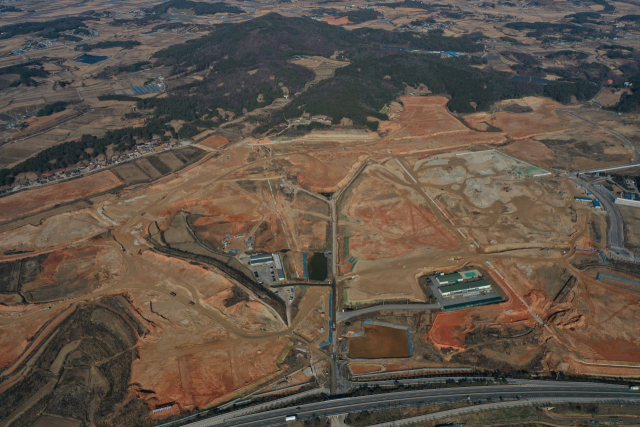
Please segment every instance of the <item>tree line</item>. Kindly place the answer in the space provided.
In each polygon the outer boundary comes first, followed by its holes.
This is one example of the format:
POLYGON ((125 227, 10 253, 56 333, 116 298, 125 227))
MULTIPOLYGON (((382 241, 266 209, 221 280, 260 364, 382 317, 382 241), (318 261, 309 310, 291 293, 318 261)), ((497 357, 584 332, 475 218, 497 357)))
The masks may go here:
POLYGON ((40 22, 33 21, 15 24, 0 26, 0 39, 7 39, 16 35, 29 34, 34 33, 40 37, 49 38, 58 38, 61 32, 66 31, 75 30, 79 28, 87 28, 83 21, 94 20, 99 20, 99 18, 88 16, 75 16, 40 22))
POLYGON ((139 41, 131 40, 121 41, 102 41, 92 44, 86 44, 77 47, 84 52, 88 52, 94 49, 103 49, 117 47, 121 47, 125 49, 130 49, 141 44, 139 41))

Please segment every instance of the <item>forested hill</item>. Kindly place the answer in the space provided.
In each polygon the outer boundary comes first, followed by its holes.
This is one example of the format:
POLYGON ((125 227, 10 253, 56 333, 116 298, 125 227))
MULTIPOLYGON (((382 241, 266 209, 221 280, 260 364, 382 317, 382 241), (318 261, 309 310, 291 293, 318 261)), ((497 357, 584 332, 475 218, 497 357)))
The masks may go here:
POLYGON ((272 13, 252 20, 237 24, 222 24, 210 35, 162 50, 154 55, 162 65, 171 65, 184 68, 193 67, 204 69, 216 63, 217 69, 235 66, 249 66, 261 60, 286 60, 297 54, 329 56, 337 50, 365 53, 384 45, 391 45, 423 50, 434 50, 468 52, 481 52, 484 45, 475 43, 472 39, 463 37, 456 38, 433 35, 421 35, 416 37, 415 33, 407 32, 403 33, 363 28, 351 31, 307 18, 288 18, 272 13))
POLYGON ((152 7, 149 12, 159 15, 165 14, 171 9, 190 9, 197 15, 201 15, 221 13, 233 13, 240 14, 245 13, 242 9, 236 6, 228 5, 222 2, 208 3, 196 1, 184 0, 171 0, 152 7))
MULTIPOLYGON (((171 66, 174 74, 206 71, 204 80, 176 88, 172 92, 173 97, 162 99, 148 99, 140 103, 140 107, 146 109, 156 108, 156 114, 188 121, 195 121, 197 125, 211 125, 196 118, 212 114, 216 107, 240 113, 270 104, 277 97, 282 96, 282 87, 286 87, 292 95, 301 91, 307 82, 314 78, 314 72, 291 63, 290 59, 297 55, 316 55, 328 57, 339 51, 342 59, 356 61, 371 57, 378 58, 393 54, 398 51, 382 48, 391 46, 426 51, 436 50, 466 52, 482 51, 484 46, 467 37, 445 37, 437 35, 393 32, 384 30, 362 29, 351 31, 307 18, 289 18, 273 13, 243 23, 218 25, 212 34, 180 45, 173 46, 155 53, 156 65, 171 66)), ((364 124, 360 117, 370 110, 382 108, 363 103, 363 111, 353 113, 357 124, 364 124)), ((328 109, 323 114, 339 113, 328 109)), ((402 89, 393 87, 394 92, 402 89)))

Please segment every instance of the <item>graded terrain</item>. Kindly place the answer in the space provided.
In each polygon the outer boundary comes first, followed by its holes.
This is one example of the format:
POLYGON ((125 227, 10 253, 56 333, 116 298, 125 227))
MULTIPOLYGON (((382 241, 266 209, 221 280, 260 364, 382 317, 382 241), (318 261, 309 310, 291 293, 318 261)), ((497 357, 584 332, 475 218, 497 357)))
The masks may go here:
POLYGON ((637 35, 633 5, 621 2, 437 4, 410 1, 390 3, 209 3, 188 1, 69 3, 20 0, 13 9, 0 5, 0 324, 0 427, 56 424, 67 426, 152 426, 198 414, 216 414, 277 399, 347 394, 370 381, 436 374, 636 380, 640 375, 638 225, 640 220, 637 35))

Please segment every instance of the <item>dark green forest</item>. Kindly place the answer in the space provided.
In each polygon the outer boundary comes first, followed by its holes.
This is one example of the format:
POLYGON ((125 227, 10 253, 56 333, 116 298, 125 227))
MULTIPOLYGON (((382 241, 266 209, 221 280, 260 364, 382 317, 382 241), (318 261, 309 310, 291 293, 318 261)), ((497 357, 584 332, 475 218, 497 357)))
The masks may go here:
POLYGON ((38 61, 31 61, 17 65, 0 68, 0 75, 15 74, 19 75, 20 79, 12 84, 17 85, 21 84, 29 86, 35 84, 32 77, 46 77, 48 73, 42 66, 42 62, 38 61))
POLYGON ((62 101, 58 101, 51 104, 46 104, 42 109, 37 112, 37 116, 40 117, 45 116, 49 116, 58 112, 65 110, 68 104, 67 102, 62 101))
POLYGON ((84 52, 88 52, 94 49, 103 49, 117 47, 121 47, 125 49, 131 49, 136 46, 140 45, 140 42, 131 40, 124 41, 103 41, 96 43, 88 45, 82 45, 77 47, 84 52))
POLYGON ((628 82, 632 84, 632 94, 623 94, 618 104, 610 109, 614 110, 618 112, 625 112, 623 113, 634 112, 640 110, 640 72, 634 76, 629 78, 628 82))
POLYGON ((29 22, 0 26, 0 39, 7 39, 17 35, 34 33, 38 36, 51 39, 61 37, 60 32, 74 30, 81 28, 87 28, 83 21, 92 20, 99 20, 97 18, 86 16, 80 17, 71 17, 63 18, 42 22, 29 22))
POLYGON ((186 0, 169 0, 171 1, 165 2, 148 9, 147 13, 155 13, 158 15, 166 14, 170 8, 179 9, 190 9, 197 15, 213 14, 220 13, 234 13, 238 14, 245 13, 243 10, 235 6, 231 6, 221 2, 209 3, 186 0))
POLYGON ((387 103, 394 99, 405 86, 417 86, 421 83, 425 84, 433 93, 447 95, 451 97, 447 108, 460 113, 468 113, 476 111, 471 102, 476 103, 478 111, 487 109, 495 102, 501 99, 514 98, 539 93, 543 90, 540 86, 519 82, 512 82, 506 73, 482 71, 472 67, 463 59, 442 59, 431 56, 400 52, 383 58, 372 56, 355 61, 351 65, 337 70, 334 78, 323 82, 311 88, 295 99, 285 111, 286 118, 297 117, 303 112, 329 115, 336 124, 344 117, 352 119, 356 125, 365 125, 367 115, 386 120, 386 116, 377 112, 387 103))

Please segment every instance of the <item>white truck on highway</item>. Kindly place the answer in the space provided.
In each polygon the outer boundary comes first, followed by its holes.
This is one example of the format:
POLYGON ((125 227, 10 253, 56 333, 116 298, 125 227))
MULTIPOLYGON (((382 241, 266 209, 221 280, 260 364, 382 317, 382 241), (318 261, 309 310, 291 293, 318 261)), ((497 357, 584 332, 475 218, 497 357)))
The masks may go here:
POLYGON ((285 421, 287 422, 291 422, 296 421, 297 418, 296 415, 289 415, 291 416, 286 416, 285 421))
POLYGON ((636 385, 633 385, 628 388, 633 391, 637 391, 640 390, 640 386, 636 385))

